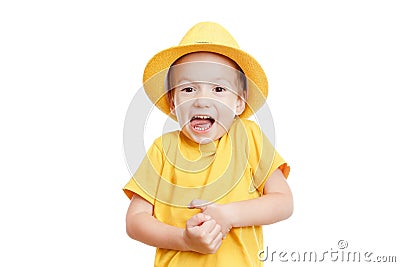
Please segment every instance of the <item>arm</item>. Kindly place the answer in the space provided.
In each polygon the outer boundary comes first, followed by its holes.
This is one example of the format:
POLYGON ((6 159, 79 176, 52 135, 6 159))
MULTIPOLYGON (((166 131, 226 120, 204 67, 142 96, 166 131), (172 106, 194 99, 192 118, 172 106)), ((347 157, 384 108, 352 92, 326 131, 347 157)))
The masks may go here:
POLYGON ((127 234, 134 239, 154 247, 184 251, 194 251, 205 254, 210 253, 215 253, 221 244, 222 240, 221 227, 207 215, 200 213, 194 216, 187 221, 185 229, 172 226, 161 222, 153 217, 153 205, 135 193, 131 201, 126 217, 126 224, 127 234))
POLYGON ((226 234, 233 227, 240 227, 256 225, 265 225, 274 223, 286 219, 291 216, 293 209, 293 201, 291 191, 281 170, 277 168, 268 179, 264 187, 264 193, 261 197, 254 199, 235 202, 222 205, 217 204, 213 204, 206 206, 202 206, 192 205, 192 207, 200 208, 204 214, 209 215, 221 225, 223 234, 226 234))
POLYGON ((276 169, 268 179, 264 187, 264 195, 255 199, 230 203, 225 206, 230 216, 233 227, 249 226, 254 225, 266 225, 278 222, 286 219, 290 217, 293 211, 293 200, 291 192, 285 178, 280 169, 276 169))

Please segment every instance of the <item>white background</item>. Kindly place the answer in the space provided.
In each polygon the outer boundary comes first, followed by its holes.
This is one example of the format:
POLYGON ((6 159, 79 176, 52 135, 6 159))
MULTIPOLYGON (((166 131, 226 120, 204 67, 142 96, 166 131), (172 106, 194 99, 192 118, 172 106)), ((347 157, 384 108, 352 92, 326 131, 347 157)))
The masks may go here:
POLYGON ((335 251, 340 239, 348 241, 348 251, 370 251, 377 255, 397 255, 398 262, 399 219, 398 166, 400 144, 399 140, 400 40, 399 30, 400 20, 398 4, 394 1, 265 1, 204 1, 1 1, 0 10, 0 266, 152 266, 154 249, 130 239, 125 234, 125 212, 129 202, 121 189, 131 176, 124 162, 122 138, 125 114, 132 98, 141 85, 142 72, 147 61, 158 51, 177 44, 188 29, 199 21, 215 21, 227 28, 245 51, 253 55, 263 66, 270 82, 269 104, 275 121, 277 149, 292 166, 289 182, 295 198, 295 212, 289 220, 265 227, 265 245, 272 251, 335 251))

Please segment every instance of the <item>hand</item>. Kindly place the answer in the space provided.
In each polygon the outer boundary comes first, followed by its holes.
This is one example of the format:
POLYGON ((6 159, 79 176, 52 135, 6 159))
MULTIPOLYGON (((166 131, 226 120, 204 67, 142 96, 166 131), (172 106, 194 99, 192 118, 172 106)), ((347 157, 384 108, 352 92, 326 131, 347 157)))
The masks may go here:
POLYGON ((216 221, 217 224, 221 226, 221 230, 223 237, 223 239, 225 239, 227 234, 228 234, 232 227, 232 225, 228 211, 226 208, 226 206, 214 203, 207 203, 206 201, 202 200, 194 200, 190 203, 189 208, 196 208, 201 209, 202 213, 209 216, 216 221))
POLYGON ((211 254, 216 253, 222 242, 222 238, 221 227, 217 224, 215 220, 211 219, 211 217, 202 213, 199 213, 190 218, 186 223, 186 228, 184 232, 183 237, 184 241, 189 249, 203 254, 211 254))

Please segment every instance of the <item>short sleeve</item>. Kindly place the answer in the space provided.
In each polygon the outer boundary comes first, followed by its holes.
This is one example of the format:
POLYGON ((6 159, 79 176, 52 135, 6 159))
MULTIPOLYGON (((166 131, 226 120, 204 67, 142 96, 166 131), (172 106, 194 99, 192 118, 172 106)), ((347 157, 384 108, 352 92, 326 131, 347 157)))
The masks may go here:
POLYGON ((137 170, 133 176, 123 188, 124 193, 131 199, 134 193, 138 194, 149 202, 154 205, 155 201, 160 180, 160 175, 162 170, 163 160, 163 154, 154 142, 147 152, 146 156, 145 156, 137 170))
POLYGON ((247 134, 250 141, 249 146, 249 161, 253 174, 253 180, 254 186, 259 192, 263 192, 264 186, 268 178, 273 172, 279 168, 287 179, 290 171, 290 168, 288 164, 276 150, 270 141, 262 131, 258 125, 253 122, 249 122, 247 126, 247 134))
POLYGON ((290 167, 287 163, 282 157, 276 150, 274 150, 274 154, 272 162, 266 175, 264 175, 260 177, 255 177, 255 180, 259 179, 258 180, 257 189, 259 192, 263 192, 265 184, 272 173, 278 169, 280 169, 286 179, 288 178, 290 171, 290 167))

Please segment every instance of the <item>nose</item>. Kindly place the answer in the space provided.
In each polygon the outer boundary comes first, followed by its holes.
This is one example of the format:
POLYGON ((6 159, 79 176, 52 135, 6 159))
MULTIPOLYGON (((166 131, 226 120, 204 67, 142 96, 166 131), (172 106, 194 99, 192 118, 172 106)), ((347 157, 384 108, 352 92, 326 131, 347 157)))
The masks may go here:
POLYGON ((201 88, 196 96, 196 97, 193 104, 195 107, 202 108, 207 108, 211 106, 211 102, 212 100, 208 94, 208 92, 205 88, 201 88))
POLYGON ((197 97, 194 101, 194 103, 193 103, 195 107, 202 108, 206 108, 210 107, 210 99, 206 97, 197 97))

